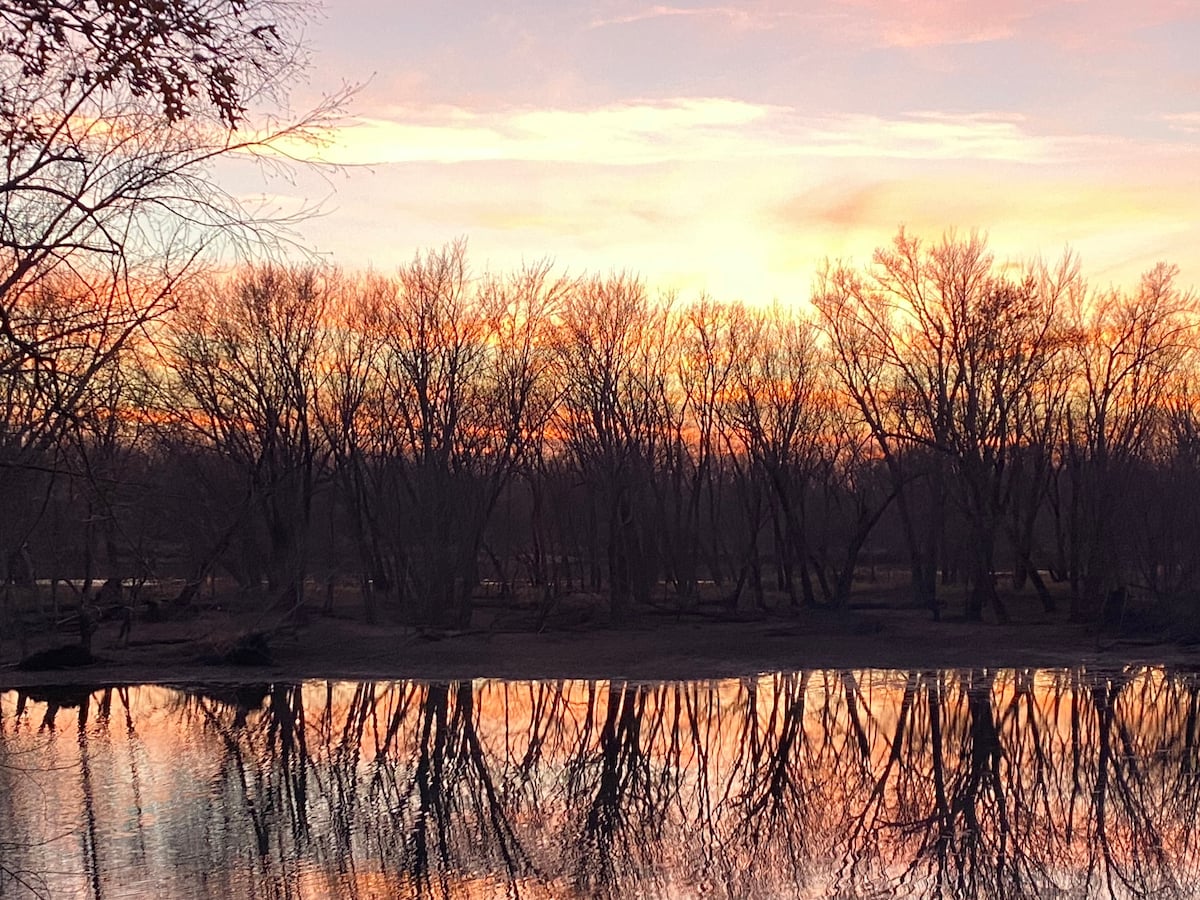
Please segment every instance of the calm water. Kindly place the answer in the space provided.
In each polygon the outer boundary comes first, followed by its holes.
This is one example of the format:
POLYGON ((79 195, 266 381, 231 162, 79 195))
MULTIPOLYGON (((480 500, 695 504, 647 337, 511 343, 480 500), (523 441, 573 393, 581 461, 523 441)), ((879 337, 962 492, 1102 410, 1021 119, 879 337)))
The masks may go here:
POLYGON ((1017 897, 1200 896, 1200 849, 1195 831, 1200 809, 1200 676, 1155 669, 1116 672, 979 670, 961 672, 809 671, 716 682, 651 684, 605 682, 311 683, 186 689, 143 686, 63 692, 0 692, 0 894, 6 897, 665 897, 1017 897))

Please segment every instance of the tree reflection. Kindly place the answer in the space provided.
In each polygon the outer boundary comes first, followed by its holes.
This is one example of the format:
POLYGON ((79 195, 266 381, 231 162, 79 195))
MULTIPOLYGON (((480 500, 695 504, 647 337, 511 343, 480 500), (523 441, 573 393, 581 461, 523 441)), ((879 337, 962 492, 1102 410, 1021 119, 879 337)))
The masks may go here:
POLYGON ((0 697, 0 888, 18 894, 117 895, 151 883, 173 896, 290 895, 477 897, 723 895, 727 896, 1132 897, 1192 897, 1200 887, 1200 852, 1193 829, 1200 807, 1200 681, 1195 674, 1144 668, 1110 672, 975 669, 956 672, 805 671, 710 683, 641 684, 624 682, 280 684, 186 691, 152 688, 13 692, 0 697))

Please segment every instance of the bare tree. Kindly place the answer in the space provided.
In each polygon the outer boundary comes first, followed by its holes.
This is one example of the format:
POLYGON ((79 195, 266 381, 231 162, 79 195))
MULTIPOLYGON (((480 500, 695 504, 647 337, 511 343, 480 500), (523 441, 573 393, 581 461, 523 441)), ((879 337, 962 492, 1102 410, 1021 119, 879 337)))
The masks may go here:
POLYGON ((394 294, 392 284, 375 274, 345 281, 330 301, 326 372, 316 412, 331 455, 332 473, 357 551, 366 618, 372 622, 376 615, 375 589, 389 587, 383 537, 379 524, 371 460, 380 440, 380 423, 374 414, 379 409, 384 388, 380 368, 383 339, 378 323, 383 303, 394 294))
POLYGON ((127 280, 148 282, 186 266, 215 238, 256 240, 265 224, 211 179, 210 163, 225 154, 266 152, 282 137, 311 136, 341 100, 337 97, 294 124, 244 136, 236 131, 250 101, 266 99, 296 73, 300 61, 292 31, 297 21, 270 0, 245 3, 200 0, 164 7, 149 4, 108 2, 63 3, 48 1, 0 5, 0 68, 7 86, 0 94, 0 134, 6 149, 0 181, 0 338, 6 346, 0 357, 43 358, 35 342, 20 329, 18 307, 32 282, 52 271, 74 272, 87 280, 99 275, 116 289, 125 289, 127 280))
POLYGON ((721 446, 721 407, 732 384, 735 359, 732 333, 745 310, 703 297, 680 310, 671 334, 680 349, 674 361, 674 402, 664 402, 668 431, 664 456, 663 488, 664 562, 682 600, 693 599, 701 563, 706 563, 709 577, 719 584, 722 576, 717 529, 717 483, 721 446))
POLYGON ((1136 292, 1110 291, 1077 296, 1070 312, 1074 338, 1072 360, 1077 376, 1072 383, 1062 455, 1064 500, 1058 506, 1059 529, 1066 551, 1066 566, 1072 586, 1072 613, 1078 617, 1095 617, 1107 593, 1123 589, 1126 582, 1124 566, 1128 556, 1119 538, 1127 511, 1123 508, 1135 464, 1147 457, 1157 428, 1164 422, 1169 407, 1173 373, 1186 368, 1186 359, 1195 352, 1197 298, 1176 286, 1177 268, 1161 263, 1145 274, 1136 292))
POLYGON ((651 526, 651 479, 660 449, 662 387, 668 375, 660 338, 667 325, 667 306, 651 302, 641 281, 623 273, 584 281, 570 296, 563 313, 561 344, 564 390, 559 412, 559 428, 577 472, 591 483, 607 559, 611 614, 618 619, 628 614, 632 600, 647 601, 657 577, 657 542, 651 526))
POLYGON ((898 490, 875 452, 875 441, 856 408, 834 392, 831 401, 826 432, 819 446, 819 458, 813 477, 815 492, 810 539, 814 569, 826 603, 836 608, 843 608, 848 604, 860 559, 874 530, 897 496, 898 490))
POLYGON ((775 304, 770 310, 747 313, 732 374, 733 387, 725 410, 733 431, 767 480, 775 514, 776 552, 779 563, 780 588, 786 591, 793 606, 798 604, 794 575, 798 573, 806 606, 816 602, 809 566, 810 547, 805 527, 805 506, 811 478, 819 458, 819 444, 825 437, 827 412, 818 365, 815 332, 808 320, 775 304))
POLYGON ((913 588, 916 598, 938 618, 940 607, 936 592, 937 557, 944 503, 944 487, 941 469, 925 455, 913 452, 913 443, 900 430, 895 399, 899 392, 892 363, 897 351, 897 323, 889 300, 858 273, 845 266, 827 268, 820 276, 812 299, 819 313, 819 323, 829 345, 831 365, 846 393, 860 413, 873 438, 895 487, 897 507, 910 557, 913 588), (927 489, 924 499, 917 492, 922 483, 927 489))
POLYGON ((182 428, 195 430, 205 443, 233 464, 246 490, 247 506, 256 510, 265 533, 266 574, 271 598, 296 606, 302 601, 313 499, 327 452, 317 424, 315 409, 326 336, 323 326, 332 276, 313 267, 289 268, 265 266, 247 269, 230 280, 205 282, 174 319, 172 336, 166 345, 171 376, 167 394, 178 398, 176 423, 182 428))
POLYGON ((464 241, 417 256, 393 281, 379 283, 371 300, 372 310, 359 325, 368 331, 369 350, 355 349, 357 338, 350 342, 352 356, 338 363, 338 371, 357 366, 347 385, 365 384, 337 402, 343 409, 336 442, 340 465, 352 464, 361 520, 370 532, 371 564, 381 583, 397 589, 413 619, 424 624, 468 624, 479 576, 478 565, 487 526, 499 498, 542 429, 554 401, 546 392, 553 357, 548 328, 568 283, 553 275, 548 264, 534 264, 515 274, 474 279, 469 272, 464 241))
MULTIPOLYGON (((37 492, 36 479, 61 474, 65 459, 61 446, 89 394, 89 383, 114 367, 126 343, 170 309, 181 278, 215 247, 263 246, 283 223, 259 217, 212 178, 212 164, 221 157, 239 153, 273 166, 271 150, 284 137, 311 138, 342 100, 338 96, 293 123, 269 124, 265 115, 303 64, 297 34, 305 16, 272 0, 191 0, 169 5, 139 2, 31 0, 0 3, 0 138, 4 151, 0 171, 0 391, 8 400, 0 430, 0 494, 37 492)), ((30 530, 28 502, 0 509, 0 543, 30 530)))
POLYGON ((1018 282, 993 273, 994 261, 981 234, 959 239, 951 233, 929 249, 901 230, 890 249, 877 250, 868 283, 845 271, 827 272, 817 294, 840 377, 869 424, 901 491, 900 509, 914 552, 914 577, 922 580, 926 594, 932 591, 932 552, 939 542, 942 498, 951 497, 970 528, 970 587, 967 617, 978 618, 985 606, 993 606, 999 619, 1008 617, 995 586, 995 552, 1011 500, 1010 465, 1023 439, 1031 437, 1029 400, 1048 373, 1063 344, 1057 307, 1078 275, 1069 256, 1054 273, 1035 269, 1018 282), (932 512, 924 553, 904 489, 901 456, 907 454, 929 459, 922 476, 932 486, 932 512))

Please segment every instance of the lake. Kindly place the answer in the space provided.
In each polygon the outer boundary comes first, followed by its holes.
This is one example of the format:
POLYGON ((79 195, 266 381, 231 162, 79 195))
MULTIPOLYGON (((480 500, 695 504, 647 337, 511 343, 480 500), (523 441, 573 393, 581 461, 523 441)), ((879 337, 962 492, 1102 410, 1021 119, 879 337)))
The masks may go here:
POLYGON ((1185 897, 1200 894, 1200 856, 1195 828, 1200 812, 1200 676, 1187 672, 1141 667, 1124 670, 802 671, 707 682, 388 682, 27 689, 0 693, 0 890, 2 896, 223 898, 410 897, 1185 897))

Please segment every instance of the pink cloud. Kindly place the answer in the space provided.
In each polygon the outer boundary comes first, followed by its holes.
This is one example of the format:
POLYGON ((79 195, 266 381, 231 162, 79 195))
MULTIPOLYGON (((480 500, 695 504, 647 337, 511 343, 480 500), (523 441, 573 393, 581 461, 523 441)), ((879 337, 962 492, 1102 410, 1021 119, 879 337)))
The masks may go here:
POLYGON ((793 17, 791 13, 784 10, 772 10, 759 4, 738 6, 732 5, 689 7, 657 4, 649 6, 639 7, 593 19, 589 27, 596 28, 626 25, 659 19, 669 19, 673 18, 723 21, 738 29, 750 29, 769 28, 780 19, 793 17))
POLYGON ((1000 3, 967 3, 955 0, 841 0, 839 5, 851 15, 847 24, 850 29, 888 46, 905 47, 920 47, 946 44, 973 43, 1003 39, 1014 35, 1021 24, 1046 5, 1035 0, 1000 3))
POLYGON ((1188 0, 1144 0, 1135 4, 1122 0, 1012 0, 1002 3, 982 3, 959 0, 832 0, 830 9, 841 14, 830 18, 835 24, 830 37, 894 47, 915 48, 974 43, 1020 38, 1045 42, 1076 51, 1110 48, 1116 43, 1129 41, 1139 29, 1197 17, 1197 6, 1188 0))
POLYGON ((618 3, 590 21, 591 28, 633 25, 657 20, 706 21, 738 31, 787 27, 808 41, 817 38, 845 44, 917 49, 1005 40, 1025 40, 1048 44, 1073 53, 1104 52, 1138 40, 1140 29, 1197 18, 1199 8, 1189 0, 1142 0, 1136 4, 1121 0, 1011 0, 1001 3, 971 2, 967 0, 823 0, 798 5, 790 0, 756 0, 707 5, 618 3))

